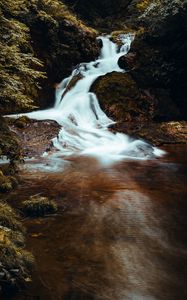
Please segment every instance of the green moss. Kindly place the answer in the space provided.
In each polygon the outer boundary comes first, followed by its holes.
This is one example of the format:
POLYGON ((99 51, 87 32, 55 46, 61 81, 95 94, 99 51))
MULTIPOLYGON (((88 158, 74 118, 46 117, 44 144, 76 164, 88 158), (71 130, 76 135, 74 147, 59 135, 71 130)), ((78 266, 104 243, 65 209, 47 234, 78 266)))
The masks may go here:
POLYGON ((9 178, 5 176, 4 175, 1 171, 0 173, 0 192, 6 192, 12 190, 13 186, 10 178, 9 178))
POLYGON ((146 121, 152 117, 152 105, 154 104, 154 100, 150 101, 150 97, 145 95, 138 87, 136 83, 132 77, 129 73, 121 73, 113 72, 97 79, 93 85, 91 89, 98 97, 100 101, 101 106, 107 113, 111 117, 115 120, 120 121, 134 121, 132 120, 141 121, 146 121))
POLYGON ((23 128, 28 124, 30 123, 30 119, 26 116, 22 116, 18 118, 19 119, 13 120, 14 127, 15 126, 19 128, 23 128))
POLYGON ((37 196, 35 197, 30 197, 30 199, 23 202, 22 205, 22 209, 24 213, 26 216, 37 217, 42 217, 46 215, 55 213, 57 210, 57 206, 55 202, 51 200, 50 201, 47 197, 43 197, 37 196))
POLYGON ((5 119, 0 116, 0 157, 3 156, 7 157, 10 161, 11 166, 15 165, 16 162, 20 160, 21 156, 21 152, 19 144, 15 134, 12 132, 10 130, 5 119))
POLYGON ((0 285, 0 296, 4 294, 10 294, 23 287, 27 282, 31 280, 31 271, 34 261, 34 259, 31 253, 23 249, 25 245, 24 240, 24 230, 21 223, 18 218, 18 216, 14 210, 6 203, 0 203, 0 272, 1 276, 0 285))
POLYGON ((1 259, 0 270, 1 275, 0 288, 1 288, 0 295, 3 294, 7 294, 9 295, 14 292, 24 287, 27 282, 32 280, 31 279, 30 274, 32 266, 34 262, 34 259, 31 253, 26 251, 21 248, 16 246, 6 237, 5 237, 3 241, 0 242, 0 255, 1 259))
POLYGON ((6 227, 14 231, 24 232, 24 228, 19 220, 19 216, 10 206, 5 203, 0 203, 0 226, 6 227))

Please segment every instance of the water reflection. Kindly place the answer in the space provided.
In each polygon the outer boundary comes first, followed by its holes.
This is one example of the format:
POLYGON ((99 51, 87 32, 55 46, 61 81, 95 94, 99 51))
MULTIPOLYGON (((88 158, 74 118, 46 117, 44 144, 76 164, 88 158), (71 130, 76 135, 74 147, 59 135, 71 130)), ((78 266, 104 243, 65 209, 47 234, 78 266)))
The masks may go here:
POLYGON ((20 294, 17 299, 80 300, 157 300, 166 300, 187 299, 187 289, 186 285, 187 273, 187 230, 187 205, 185 201, 186 188, 185 181, 185 167, 182 163, 181 152, 177 151, 174 158, 166 158, 161 161, 143 162, 124 162, 110 168, 102 168, 94 160, 81 158, 71 162, 69 168, 60 173, 25 172, 23 184, 17 194, 17 198, 23 199, 27 196, 38 192, 56 199, 60 207, 60 211, 57 216, 50 218, 24 221, 28 228, 28 247, 32 250, 36 257, 37 264, 33 283, 27 291, 27 295, 20 294), (41 233, 38 237, 34 237, 34 233, 41 233))

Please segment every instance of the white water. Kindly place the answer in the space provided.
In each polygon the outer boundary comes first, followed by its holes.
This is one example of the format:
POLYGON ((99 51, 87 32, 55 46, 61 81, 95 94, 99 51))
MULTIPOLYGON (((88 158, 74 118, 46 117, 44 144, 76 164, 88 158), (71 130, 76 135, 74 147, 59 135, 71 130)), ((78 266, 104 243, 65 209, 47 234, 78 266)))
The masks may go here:
POLYGON ((70 77, 64 79, 56 91, 56 101, 54 107, 51 109, 41 111, 37 111, 26 114, 28 117, 40 120, 47 119, 56 120, 62 127, 58 136, 53 141, 54 146, 58 149, 61 156, 80 155, 86 155, 95 156, 105 162, 110 162, 116 160, 128 158, 145 159, 155 156, 163 155, 163 151, 153 147, 141 140, 133 140, 126 135, 121 133, 113 133, 108 130, 109 125, 116 123, 105 115, 101 109, 97 98, 94 93, 89 92, 92 83, 99 77, 113 71, 124 72, 118 65, 118 60, 120 56, 125 55, 129 51, 133 36, 129 34, 122 36, 123 46, 119 50, 117 45, 110 41, 109 37, 99 37, 102 41, 103 45, 100 56, 97 60, 89 63, 81 63, 77 69, 73 71, 70 77), (76 84, 68 91, 66 89, 71 80, 76 75, 82 75, 82 79, 78 80, 76 84))

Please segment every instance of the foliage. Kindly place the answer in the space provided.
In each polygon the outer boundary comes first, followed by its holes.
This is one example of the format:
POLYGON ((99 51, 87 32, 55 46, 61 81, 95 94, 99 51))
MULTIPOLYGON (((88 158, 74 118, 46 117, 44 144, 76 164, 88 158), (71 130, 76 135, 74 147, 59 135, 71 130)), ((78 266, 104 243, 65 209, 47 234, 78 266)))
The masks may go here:
POLYGON ((1 106, 0 113, 5 113, 15 109, 20 110, 32 108, 32 102, 37 93, 39 86, 38 82, 39 78, 44 77, 43 72, 36 70, 42 67, 42 63, 34 55, 30 39, 30 31, 28 27, 17 19, 17 17, 21 12, 26 11, 26 5, 21 1, 6 1, 2 0, 0 4, 0 26, 1 24, 0 35, 1 38, 0 45, 0 102, 1 106))

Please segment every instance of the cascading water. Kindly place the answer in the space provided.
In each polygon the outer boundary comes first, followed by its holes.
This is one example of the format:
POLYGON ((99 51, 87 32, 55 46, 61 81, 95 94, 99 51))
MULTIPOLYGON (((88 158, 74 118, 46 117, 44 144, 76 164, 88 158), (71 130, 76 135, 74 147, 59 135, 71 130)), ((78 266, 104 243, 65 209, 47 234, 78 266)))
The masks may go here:
POLYGON ((124 72, 118 65, 118 60, 120 56, 127 54, 130 48, 131 43, 134 37, 130 34, 126 34, 121 37, 123 44, 119 51, 117 45, 111 41, 109 37, 105 36, 99 37, 102 41, 102 47, 100 57, 95 61, 88 63, 81 63, 76 70, 73 71, 70 77, 64 79, 56 91, 56 101, 54 107, 51 109, 41 111, 37 111, 26 114, 28 117, 40 120, 47 119, 56 120, 62 127, 57 137, 53 141, 54 146, 58 149, 61 156, 80 155, 89 155, 98 157, 101 161, 108 162, 126 158, 147 159, 154 156, 160 156, 164 152, 154 147, 141 140, 133 140, 126 135, 121 133, 113 133, 107 128, 115 122, 106 116, 106 115, 101 109, 97 98, 95 94, 90 92, 90 87, 97 78, 113 71, 124 72), (67 89, 69 82, 77 75, 81 77, 71 89, 67 89))

